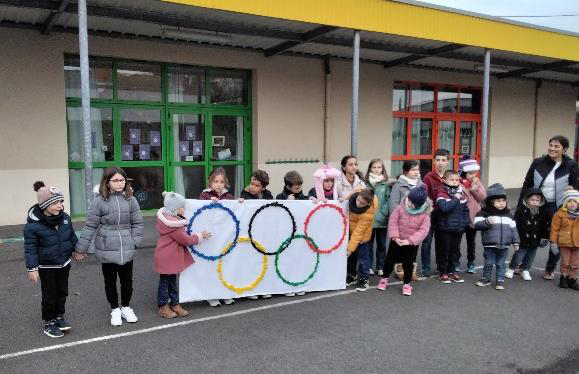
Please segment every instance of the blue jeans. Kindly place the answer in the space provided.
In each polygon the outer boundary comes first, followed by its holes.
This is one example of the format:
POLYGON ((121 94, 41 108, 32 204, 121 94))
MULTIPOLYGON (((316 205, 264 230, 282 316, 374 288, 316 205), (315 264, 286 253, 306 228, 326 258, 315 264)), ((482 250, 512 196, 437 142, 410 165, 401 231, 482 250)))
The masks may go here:
MULTIPOLYGON (((545 272, 553 272, 555 269, 560 258, 560 254, 559 252, 555 255, 549 250, 548 260, 545 268, 545 272)), ((553 216, 557 212, 557 207, 556 203, 552 202, 547 202, 545 205, 545 211, 547 211, 549 226, 553 216)))
POLYGON ((514 252, 509 265, 509 269, 514 269, 518 266, 522 266, 522 270, 530 271, 538 248, 537 247, 533 248, 525 248, 521 247, 519 250, 514 252))
MULTIPOLYGON (((386 257, 387 235, 387 228, 374 228, 372 234, 370 241, 371 248, 376 241, 375 251, 376 255, 376 270, 383 270, 385 262, 386 257)), ((373 269, 373 252, 371 249, 369 258, 369 269, 373 269)))
POLYGON ((364 243, 360 243, 357 248, 357 250, 348 257, 347 266, 349 275, 353 275, 357 272, 358 278, 368 279, 369 275, 370 263, 370 255, 372 246, 370 241, 364 243))
POLYGON ((493 265, 496 267, 496 282, 504 282, 505 279, 506 265, 505 261, 508 253, 508 248, 501 249, 492 247, 484 247, 484 251, 483 255, 485 260, 483 271, 483 278, 491 282, 492 278, 493 265))
POLYGON ((433 212, 431 216, 431 223, 430 230, 427 236, 424 240, 422 244, 420 249, 421 253, 422 274, 427 275, 431 273, 431 250, 433 238, 434 236, 435 246, 435 255, 436 253, 437 243, 440 239, 434 235, 435 228, 437 223, 437 215, 433 212))
POLYGON ((179 305, 179 298, 177 284, 177 275, 173 274, 173 275, 160 274, 158 289, 158 306, 161 307, 167 305, 169 302, 171 306, 179 305))

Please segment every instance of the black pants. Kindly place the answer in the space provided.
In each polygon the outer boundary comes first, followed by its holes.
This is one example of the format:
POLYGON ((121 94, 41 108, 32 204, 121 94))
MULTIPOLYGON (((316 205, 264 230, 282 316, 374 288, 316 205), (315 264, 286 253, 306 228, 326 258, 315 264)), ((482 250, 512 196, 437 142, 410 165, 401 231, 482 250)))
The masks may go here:
MULTIPOLYGON (((475 258, 476 241, 476 237, 477 231, 469 226, 465 231, 467 246, 467 264, 474 264, 475 258)), ((457 267, 459 266, 461 256, 460 249, 459 251, 457 261, 454 265, 457 267)))
MULTIPOLYGON (((376 264, 375 268, 378 270, 383 270, 385 261, 386 254, 387 238, 387 228, 374 228, 372 234, 370 242, 371 246, 376 242, 375 250, 376 260, 376 264)), ((372 248, 370 251, 370 269, 374 268, 373 267, 373 260, 374 258, 372 248)))
POLYGON ((131 299, 133 289, 132 285, 133 271, 133 261, 121 265, 110 263, 102 263, 102 270, 104 278, 106 297, 112 309, 119 308, 117 288, 117 274, 120 280, 121 296, 121 306, 128 307, 131 299))
POLYGON ((454 272, 455 265, 458 261, 460 253, 460 246, 463 233, 462 231, 457 232, 438 230, 435 234, 441 238, 440 248, 438 248, 437 265, 441 275, 446 275, 454 272))
POLYGON ((41 304, 42 308, 42 320, 47 321, 54 320, 57 316, 64 315, 66 299, 68 295, 68 281, 70 268, 70 264, 63 268, 58 268, 50 269, 40 268, 38 270, 41 283, 42 300, 41 304))
POLYGON ((160 274, 158 289, 158 306, 162 307, 169 303, 172 306, 179 304, 179 297, 177 283, 177 275, 175 274, 170 275, 164 274, 160 274))
POLYGON ((384 277, 389 277, 393 270, 395 264, 401 262, 404 270, 404 279, 403 277, 404 284, 410 283, 412 279, 413 269, 413 265, 416 260, 418 246, 408 245, 410 246, 400 246, 393 240, 391 240, 386 257, 384 269, 384 277))

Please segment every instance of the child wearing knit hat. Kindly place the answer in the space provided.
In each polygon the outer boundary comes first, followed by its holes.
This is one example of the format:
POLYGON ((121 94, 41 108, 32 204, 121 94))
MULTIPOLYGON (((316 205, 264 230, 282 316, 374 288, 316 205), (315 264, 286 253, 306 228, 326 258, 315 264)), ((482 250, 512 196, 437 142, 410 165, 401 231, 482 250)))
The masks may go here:
POLYGON ((158 210, 156 227, 159 233, 154 256, 154 270, 160 274, 157 299, 160 316, 166 318, 183 317, 188 315, 187 311, 180 306, 177 282, 177 275, 195 262, 186 247, 198 244, 202 241, 210 238, 211 234, 205 231, 188 235, 186 231, 187 221, 183 216, 186 202, 185 197, 175 192, 163 192, 164 200, 164 207, 158 210))
POLYGON ((412 292, 412 287, 410 284, 412 279, 413 267, 417 255, 418 247, 428 234, 430 229, 430 214, 432 210, 432 203, 428 200, 426 188, 418 187, 410 191, 407 197, 395 209, 391 214, 388 225, 388 232, 391 240, 384 267, 384 277, 380 279, 378 289, 384 291, 388 284, 388 278, 393 269, 396 262, 401 262, 404 270, 404 284, 402 288, 402 295, 411 296, 412 292))
POLYGON ((577 283, 577 270, 579 267, 579 218, 579 192, 573 189, 567 189, 563 195, 563 204, 553 217, 551 225, 550 239, 551 243, 551 250, 558 248, 561 260, 560 269, 561 273, 559 287, 579 290, 579 286, 577 283))
POLYGON ((42 295, 42 318, 44 322, 44 333, 51 338, 59 338, 64 336, 63 331, 67 331, 72 328, 64 319, 66 299, 68 295, 68 285, 71 257, 79 261, 83 259, 84 255, 74 252, 78 240, 70 218, 63 210, 64 196, 57 187, 46 187, 43 181, 37 181, 33 186, 37 194, 37 204, 30 208, 28 212, 27 222, 24 228, 24 241, 25 259, 29 279, 36 283, 40 278, 42 295))

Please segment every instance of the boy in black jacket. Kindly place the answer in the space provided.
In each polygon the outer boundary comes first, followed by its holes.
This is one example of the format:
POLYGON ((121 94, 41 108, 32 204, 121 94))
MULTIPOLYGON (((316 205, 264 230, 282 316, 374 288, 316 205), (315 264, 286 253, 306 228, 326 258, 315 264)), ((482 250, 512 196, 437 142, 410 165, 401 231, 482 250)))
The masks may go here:
POLYGON ((522 203, 517 209, 515 213, 515 220, 520 239, 520 249, 514 252, 505 275, 505 277, 511 279, 515 273, 517 267, 522 266, 522 277, 526 282, 531 280, 530 272, 538 246, 547 246, 549 234, 549 221, 548 216, 544 208, 545 203, 545 199, 540 189, 531 188, 527 190, 522 203))
POLYGON ((308 200, 309 198, 303 194, 302 189, 303 181, 303 177, 296 171, 290 171, 285 174, 284 179, 284 188, 283 192, 277 195, 276 198, 278 200, 308 200))
POLYGON ((270 191, 266 189, 269 183, 269 177, 266 171, 260 170, 256 170, 251 174, 250 183, 241 193, 240 198, 243 199, 254 199, 273 200, 273 197, 270 191))
MULTIPOLYGON (((27 222, 24 228, 24 244, 26 265, 29 279, 36 283, 40 277, 42 296, 42 316, 44 323, 44 333, 52 338, 58 338, 64 336, 63 332, 71 328, 64 318, 66 299, 68 295, 68 281, 71 257, 78 241, 70 218, 63 210, 64 197, 60 191, 54 187, 46 188, 43 182, 34 182, 34 189, 37 193, 38 203, 29 209, 28 213, 27 222)), ((85 255, 74 252, 75 260, 82 260, 85 255)))
POLYGON ((506 194, 504 188, 499 182, 488 187, 485 203, 485 207, 476 215, 474 223, 475 229, 481 231, 481 235, 484 252, 485 264, 483 270, 483 278, 476 282, 476 285, 481 287, 491 285, 493 267, 496 267, 496 282, 495 289, 499 290, 503 290, 504 286, 506 267, 505 260, 507 256, 509 246, 513 245, 516 252, 518 250, 520 242, 515 220, 507 206, 506 194))
POLYGON ((455 264, 459 261, 460 255, 460 246, 463 233, 470 223, 469 212, 467 204, 467 198, 460 185, 459 175, 456 171, 448 170, 444 174, 444 178, 443 189, 438 193, 436 203, 438 210, 437 224, 435 236, 440 239, 440 245, 435 248, 437 252, 436 257, 438 269, 440 273, 439 280, 443 283, 448 284, 452 281, 459 283, 465 282, 455 271, 455 264))

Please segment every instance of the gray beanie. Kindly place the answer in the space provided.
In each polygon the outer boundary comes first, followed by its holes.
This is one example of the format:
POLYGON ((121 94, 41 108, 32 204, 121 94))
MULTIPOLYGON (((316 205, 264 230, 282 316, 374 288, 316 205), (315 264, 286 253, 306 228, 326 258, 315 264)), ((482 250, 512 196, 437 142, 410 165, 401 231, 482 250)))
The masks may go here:
POLYGON ((185 197, 177 193, 173 192, 163 192, 162 194, 164 197, 164 207, 169 210, 175 213, 178 209, 186 207, 185 206, 186 201, 185 197))

